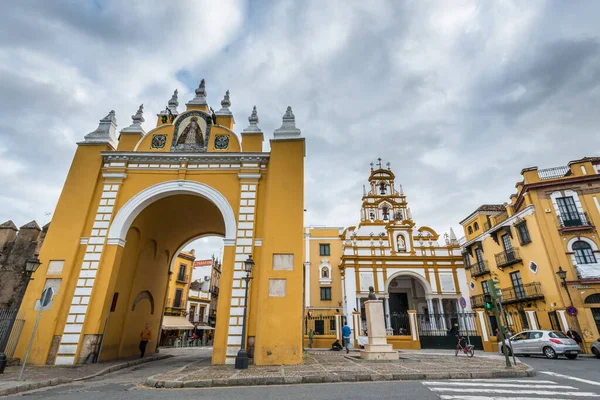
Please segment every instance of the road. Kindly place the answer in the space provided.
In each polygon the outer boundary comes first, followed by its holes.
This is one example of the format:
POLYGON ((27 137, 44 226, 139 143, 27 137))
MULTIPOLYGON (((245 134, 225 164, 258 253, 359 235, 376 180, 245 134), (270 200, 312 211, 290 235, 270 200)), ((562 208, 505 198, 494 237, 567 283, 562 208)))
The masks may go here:
POLYGON ((29 392, 19 395, 32 400, 77 399, 101 400, 112 399, 161 399, 167 397, 173 399, 232 399, 241 398, 245 400, 282 399, 321 399, 325 400, 376 399, 432 399, 454 400, 555 399, 600 398, 600 360, 588 358, 573 360, 560 359, 554 360, 532 357, 523 360, 538 370, 538 376, 530 378, 487 380, 459 380, 434 382, 428 381, 323 384, 307 385, 291 385, 256 387, 217 388, 195 389, 148 389, 138 385, 147 377, 163 371, 181 368, 198 360, 198 354, 187 356, 183 354, 177 357, 141 365, 102 376, 92 380, 29 392))

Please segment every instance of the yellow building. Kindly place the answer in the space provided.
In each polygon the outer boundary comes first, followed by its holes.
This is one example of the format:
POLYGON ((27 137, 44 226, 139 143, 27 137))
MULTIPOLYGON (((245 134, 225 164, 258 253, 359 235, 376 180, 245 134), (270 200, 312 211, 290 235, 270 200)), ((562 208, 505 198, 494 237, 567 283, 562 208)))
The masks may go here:
MULTIPOLYGON (((455 341, 444 344, 448 331, 457 323, 463 308, 459 304, 460 297, 469 292, 458 242, 452 230, 442 239, 431 227, 418 227, 413 218, 401 185, 396 185, 395 176, 389 167, 383 168, 380 159, 376 167, 372 163, 368 184, 363 191, 359 224, 345 229, 321 227, 305 228, 305 306, 306 310, 305 331, 312 329, 318 333, 316 347, 329 347, 332 337, 339 336, 339 325, 347 322, 353 331, 355 346, 362 342, 365 322, 364 304, 372 286, 377 297, 383 299, 388 340, 396 348, 409 348, 455 346, 455 341), (337 314, 344 316, 336 318, 326 317, 337 314), (325 335, 323 341, 319 335, 325 335)), ((476 331, 475 322, 471 316, 467 316, 470 331, 476 331)), ((466 300, 464 311, 469 312, 471 308, 466 300)))
MULTIPOLYGON (((40 324, 45 328, 36 335, 29 358, 33 364, 71 365, 82 362, 102 345, 101 361, 138 354, 139 333, 148 321, 153 332, 158 332, 167 296, 169 273, 177 275, 176 256, 188 244, 199 237, 217 235, 224 238, 221 281, 212 362, 216 364, 233 363, 241 344, 244 306, 244 261, 251 255, 255 262, 248 303, 248 341, 252 341, 255 365, 300 363, 302 356, 302 245, 305 143, 290 106, 284 114, 282 126, 273 132, 269 152, 263 151, 264 134, 259 127, 256 107, 249 118, 249 126, 236 135, 229 92, 225 94, 218 112, 210 112, 205 84, 204 79, 181 113, 176 90, 165 109, 158 116, 155 128, 147 133, 141 125, 144 121, 142 105, 132 118, 133 123, 118 133, 115 112, 111 111, 78 145, 39 258, 43 263, 33 276, 22 305, 26 322, 20 338, 29 338, 38 312, 33 309, 47 279, 61 279, 62 284, 50 310, 44 312, 40 324)), ((22 358, 26 350, 27 340, 21 339, 15 355, 22 358)))
POLYGON ((165 304, 164 315, 171 316, 180 316, 185 317, 187 314, 187 307, 188 297, 192 280, 193 265, 195 258, 194 252, 186 252, 182 251, 178 255, 175 261, 174 267, 174 271, 170 274, 167 291, 167 299, 165 304))
POLYGON ((498 324, 493 316, 485 316, 483 296, 489 290, 485 281, 491 277, 498 279, 502 288, 502 301, 507 313, 508 326, 512 333, 525 329, 553 329, 565 332, 571 327, 579 331, 589 352, 589 344, 600 337, 600 241, 596 227, 600 225, 600 158, 584 158, 570 162, 567 166, 546 169, 528 168, 522 170, 523 181, 516 183, 517 192, 510 196, 510 204, 481 206, 460 223, 464 228, 466 241, 463 245, 464 258, 470 277, 471 304, 477 309, 487 331, 483 333, 487 350, 496 351, 496 329, 498 324), (556 274, 560 270, 566 271, 565 282, 556 274), (577 317, 569 315, 569 311, 576 311, 577 317))

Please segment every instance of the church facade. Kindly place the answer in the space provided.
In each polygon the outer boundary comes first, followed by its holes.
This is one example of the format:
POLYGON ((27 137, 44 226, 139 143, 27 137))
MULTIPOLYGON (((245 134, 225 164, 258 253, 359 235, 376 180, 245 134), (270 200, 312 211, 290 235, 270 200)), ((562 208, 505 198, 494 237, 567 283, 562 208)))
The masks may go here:
POLYGON ((445 335, 447 330, 457 323, 456 316, 463 311, 470 312, 467 282, 459 244, 452 230, 442 237, 430 227, 420 226, 414 221, 402 185, 397 184, 395 175, 388 164, 386 169, 379 159, 376 165, 372 164, 368 184, 364 187, 358 224, 347 228, 331 227, 305 227, 305 330, 314 330, 317 339, 331 340, 328 336, 337 334, 336 326, 347 322, 353 330, 356 346, 364 334, 365 319, 364 304, 372 287, 377 298, 383 299, 388 340, 396 348, 419 348, 421 331, 434 329, 445 335), (340 316, 334 324, 336 314, 340 316))
MULTIPOLYGON (((60 287, 49 310, 42 314, 40 325, 45 329, 36 333, 29 359, 32 364, 72 365, 96 358, 106 360, 138 355, 139 333, 147 322, 154 335, 147 349, 148 354, 155 351, 165 304, 170 300, 167 290, 170 271, 177 273, 176 257, 185 246, 201 236, 222 236, 224 245, 212 363, 233 364, 242 342, 243 309, 247 306, 247 343, 256 365, 300 363, 302 358, 302 244, 305 143, 291 108, 287 107, 281 127, 273 131, 269 153, 263 150, 264 134, 259 127, 256 106, 248 119, 249 126, 236 134, 229 92, 225 94, 217 113, 209 107, 205 83, 203 79, 184 111, 180 111, 177 91, 158 116, 155 128, 146 133, 142 105, 132 118, 132 124, 117 133, 116 112, 112 111, 78 145, 39 257, 42 263, 28 288, 21 308, 26 322, 20 338, 29 338, 37 315, 34 304, 49 281, 59 281, 60 287), (247 305, 245 299, 244 262, 251 256, 255 262, 247 305)), ((14 355, 23 358, 27 347, 27 340, 21 339, 14 355)))

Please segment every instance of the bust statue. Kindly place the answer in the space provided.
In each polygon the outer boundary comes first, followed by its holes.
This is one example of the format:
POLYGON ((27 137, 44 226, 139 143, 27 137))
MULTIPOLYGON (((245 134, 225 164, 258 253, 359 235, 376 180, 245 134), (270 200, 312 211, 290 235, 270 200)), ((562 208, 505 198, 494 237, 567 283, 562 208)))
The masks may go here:
POLYGON ((375 295, 374 289, 371 285, 369 288, 369 291, 368 300, 377 300, 376 296, 375 295))

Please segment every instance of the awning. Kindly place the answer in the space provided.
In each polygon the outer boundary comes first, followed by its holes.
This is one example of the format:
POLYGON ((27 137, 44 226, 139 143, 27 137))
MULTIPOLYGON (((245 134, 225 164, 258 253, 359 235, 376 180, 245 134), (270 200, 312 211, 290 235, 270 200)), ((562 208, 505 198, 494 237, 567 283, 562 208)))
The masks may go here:
POLYGON ((199 326, 195 329, 202 330, 213 330, 216 328, 210 327, 212 326, 202 325, 197 325, 199 326))
POLYGON ((193 324, 189 322, 186 318, 179 316, 163 316, 162 329, 165 330, 188 330, 194 328, 193 324))

